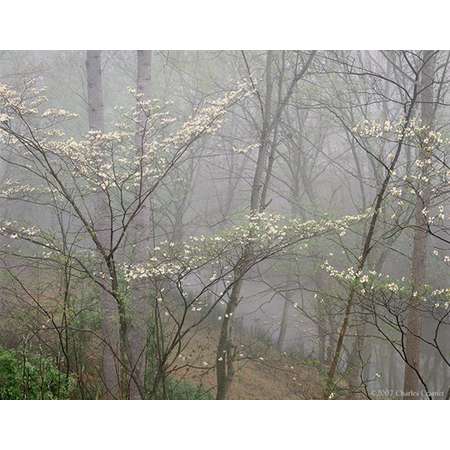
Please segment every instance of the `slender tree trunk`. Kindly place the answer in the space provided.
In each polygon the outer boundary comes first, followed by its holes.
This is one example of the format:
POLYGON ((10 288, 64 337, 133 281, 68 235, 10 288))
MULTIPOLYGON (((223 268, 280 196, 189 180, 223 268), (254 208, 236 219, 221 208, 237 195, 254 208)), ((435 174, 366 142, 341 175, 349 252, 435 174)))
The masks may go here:
POLYGON ((222 400, 228 398, 229 391, 234 375, 234 366, 233 362, 235 350, 232 340, 232 331, 233 317, 239 303, 241 290, 243 282, 241 269, 237 268, 235 275, 236 282, 234 284, 225 311, 220 334, 216 355, 217 359, 216 364, 216 375, 217 387, 216 400, 222 400))
POLYGON ((277 347, 280 352, 284 351, 286 337, 287 333, 289 316, 289 309, 291 301, 292 294, 289 290, 286 294, 286 298, 284 301, 280 326, 280 330, 277 341, 277 347))
MULTIPOLYGON (((356 391, 361 385, 361 379, 363 367, 361 357, 364 357, 367 352, 365 350, 365 339, 367 324, 365 320, 363 307, 358 307, 354 314, 355 320, 354 328, 355 330, 355 337, 353 347, 349 359, 347 373, 348 382, 352 390, 356 391)), ((368 267, 378 273, 382 271, 384 260, 386 256, 386 252, 380 252, 375 248, 368 258, 367 263, 368 267), (371 262, 376 258, 376 263, 371 262)))
MULTIPOLYGON (((365 268, 366 262, 372 248, 372 243, 385 194, 389 185, 393 172, 396 167, 398 161, 403 147, 404 139, 402 135, 397 145, 396 151, 382 184, 375 198, 373 212, 367 233, 364 238, 363 249, 355 270, 356 274, 365 268)), ((327 381, 324 396, 327 399, 334 386, 334 379, 340 359, 344 341, 349 325, 356 293, 356 285, 352 284, 347 301, 343 320, 340 329, 333 358, 327 376, 327 381)), ((417 96, 416 83, 406 116, 405 126, 409 125, 411 119, 417 96)))
POLYGON ((354 343, 351 354, 350 353, 348 364, 348 379, 349 385, 352 391, 355 392, 360 388, 361 384, 361 375, 363 368, 362 364, 361 357, 364 351, 364 345, 366 330, 366 323, 362 322, 362 318, 358 316, 358 322, 355 328, 356 334, 354 343))
MULTIPOLYGON (((303 67, 300 73, 296 74, 290 85, 284 99, 279 95, 277 108, 274 114, 272 110, 273 96, 273 77, 272 72, 274 65, 274 56, 273 51, 267 51, 266 55, 265 76, 265 97, 263 102, 259 96, 261 110, 262 126, 260 136, 258 154, 252 186, 250 202, 250 215, 264 211, 267 205, 266 201, 267 189, 271 176, 276 139, 271 140, 271 136, 275 135, 281 118, 281 114, 292 94, 297 82, 304 76, 316 52, 312 52, 307 62, 303 67)), ((229 355, 224 359, 220 353, 233 348, 231 326, 234 312, 237 308, 240 301, 243 277, 248 269, 249 259, 252 253, 252 247, 250 243, 245 249, 235 272, 234 283, 226 309, 233 313, 223 321, 217 352, 218 362, 216 366, 217 390, 217 399, 225 399, 234 374, 233 359, 229 355)))
POLYGON ((272 72, 273 52, 268 50, 266 57, 266 85, 265 100, 263 114, 263 123, 257 160, 254 177, 252 185, 250 204, 251 214, 260 211, 264 206, 264 198, 262 202, 261 193, 263 189, 264 181, 267 177, 265 174, 266 163, 268 156, 268 151, 270 142, 271 124, 272 96, 273 88, 272 72))
MULTIPOLYGON (((292 292, 290 288, 291 282, 295 282, 295 270, 296 272, 295 262, 290 262, 288 270, 288 275, 286 281, 287 294, 284 302, 279 334, 277 344, 277 348, 281 351, 283 349, 288 327, 289 313, 290 306, 292 303, 292 292)), ((295 219, 300 216, 299 206, 300 198, 300 182, 297 176, 292 190, 291 205, 291 217, 295 219)), ((266 188, 263 192, 267 192, 266 188)))
MULTIPOLYGON (((318 346, 318 358, 321 364, 325 364, 327 360, 326 349, 326 340, 327 334, 331 334, 331 330, 327 330, 326 312, 323 304, 321 300, 318 295, 316 305, 317 316, 318 346)), ((324 294, 325 290, 325 281, 323 278, 323 271, 318 270, 315 277, 315 282, 319 292, 324 294)))
MULTIPOLYGON (((421 297, 420 292, 426 280, 427 240, 427 217, 424 211, 428 210, 430 205, 431 189, 430 183, 426 181, 420 181, 421 186, 419 190, 423 193, 417 197, 415 212, 415 226, 412 257, 411 278, 413 291, 418 293, 411 297, 407 320, 407 329, 405 343, 405 357, 409 364, 405 364, 404 387, 404 399, 419 399, 417 395, 407 395, 411 392, 417 393, 419 391, 420 381, 414 368, 420 372, 420 355, 421 341, 417 336, 421 336, 422 320, 418 306, 421 297)), ((435 71, 436 57, 436 51, 427 50, 423 52, 424 66, 422 71, 420 83, 421 101, 421 116, 423 125, 432 126, 433 118, 433 80, 435 71)), ((431 160, 431 151, 426 148, 420 148, 419 161, 431 160)), ((422 172, 423 177, 429 178, 430 164, 425 163, 422 172)))
MULTIPOLYGON (((216 399, 226 399, 228 394, 230 385, 234 375, 234 366, 232 350, 233 349, 232 336, 232 323, 234 314, 240 301, 243 277, 247 270, 248 259, 252 251, 250 244, 244 250, 240 261, 237 265, 234 275, 234 282, 227 305, 225 314, 221 329, 217 350, 216 372, 217 390, 216 399)), ((270 126, 273 83, 272 76, 272 66, 273 56, 272 51, 268 51, 266 57, 266 94, 263 111, 263 125, 261 133, 257 160, 252 187, 250 203, 250 214, 254 214, 262 210, 265 199, 261 198, 265 176, 265 170, 268 152, 270 137, 270 126)))
MULTIPOLYGON (((102 335, 107 344, 103 346, 103 380, 109 397, 117 397, 120 385, 119 368, 115 354, 120 354, 119 347, 119 338, 117 306, 113 297, 104 290, 100 288, 100 301, 102 312, 102 335)), ((101 51, 92 50, 86 52, 87 94, 89 128, 90 132, 104 132, 104 115, 101 62, 101 51)), ((95 221, 95 229, 99 242, 106 251, 110 248, 108 241, 110 230, 108 224, 109 214, 105 199, 98 193, 95 199, 96 216, 95 221)), ((110 275, 102 254, 102 261, 98 270, 102 273, 110 275)), ((109 276, 106 276, 104 282, 108 283, 109 276)))

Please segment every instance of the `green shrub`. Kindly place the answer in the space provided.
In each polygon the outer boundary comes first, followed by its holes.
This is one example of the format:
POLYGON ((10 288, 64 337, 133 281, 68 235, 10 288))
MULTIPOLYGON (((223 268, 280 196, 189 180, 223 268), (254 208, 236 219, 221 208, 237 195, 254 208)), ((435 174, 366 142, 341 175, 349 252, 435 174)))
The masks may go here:
POLYGON ((168 399, 173 400, 212 400, 213 398, 212 394, 203 387, 191 383, 187 381, 181 381, 173 379, 169 379, 167 386, 167 391, 168 399))
POLYGON ((49 359, 42 357, 31 357, 12 351, 0 348, 0 400, 7 400, 32 399, 61 399, 68 398, 71 384, 71 380, 67 379, 66 375, 59 371, 49 359))

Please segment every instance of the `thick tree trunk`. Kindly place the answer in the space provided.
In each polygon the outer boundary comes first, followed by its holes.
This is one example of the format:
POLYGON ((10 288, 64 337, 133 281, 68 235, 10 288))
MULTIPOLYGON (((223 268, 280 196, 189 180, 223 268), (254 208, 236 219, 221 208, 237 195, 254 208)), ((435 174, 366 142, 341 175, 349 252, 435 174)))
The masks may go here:
MULTIPOLYGON (((131 366, 135 376, 130 385, 130 396, 134 399, 143 397, 145 389, 144 383, 147 355, 147 347, 150 316, 150 287, 148 281, 140 280, 132 282, 131 289, 132 294, 130 334, 129 338, 131 350, 131 366)), ((137 73, 136 92, 138 100, 137 111, 138 120, 135 141, 137 156, 141 157, 144 153, 146 130, 149 119, 138 103, 149 100, 151 89, 151 64, 152 52, 147 50, 138 50, 137 55, 137 73)), ((132 234, 131 242, 134 248, 133 263, 142 264, 148 260, 150 239, 150 203, 147 198, 142 204, 141 208, 136 216, 131 230, 132 234)), ((145 181, 143 180, 141 191, 146 191, 145 181)))
MULTIPOLYGON (((419 392, 420 381, 415 370, 420 371, 420 350, 421 344, 420 337, 422 326, 422 320, 418 306, 420 302, 420 292, 426 280, 427 238, 427 215, 422 211, 430 209, 431 186, 429 182, 421 182, 421 189, 422 195, 417 197, 415 212, 415 227, 412 257, 411 278, 413 291, 418 293, 411 297, 407 320, 407 329, 405 343, 405 356, 408 363, 405 365, 404 384, 404 399, 419 399, 417 395, 409 394, 419 392)), ((429 50, 423 52, 424 65, 420 81, 422 125, 432 126, 433 118, 433 83, 436 61, 436 52, 429 50)), ((431 151, 427 149, 420 149, 419 161, 431 160, 431 151)), ((424 178, 429 178, 430 164, 424 164, 422 174, 424 178)))
POLYGON ((280 352, 284 351, 286 337, 287 333, 289 316, 289 309, 291 301, 291 294, 287 292, 286 297, 287 297, 284 301, 280 326, 280 329, 277 341, 277 347, 280 352))
POLYGON ((102 80, 101 57, 101 51, 93 50, 87 50, 86 55, 87 91, 88 112, 89 130, 104 132, 104 114, 103 95, 102 80))

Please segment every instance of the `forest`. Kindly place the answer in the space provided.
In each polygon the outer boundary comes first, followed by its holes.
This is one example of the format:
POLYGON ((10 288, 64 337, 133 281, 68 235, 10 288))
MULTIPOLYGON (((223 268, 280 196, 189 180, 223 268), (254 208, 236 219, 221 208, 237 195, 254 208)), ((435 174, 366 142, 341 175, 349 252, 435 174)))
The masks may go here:
POLYGON ((440 50, 116 50, 18 51, 0 51, 0 399, 159 400, 295 399, 300 400, 450 400, 450 107, 450 51, 440 50))

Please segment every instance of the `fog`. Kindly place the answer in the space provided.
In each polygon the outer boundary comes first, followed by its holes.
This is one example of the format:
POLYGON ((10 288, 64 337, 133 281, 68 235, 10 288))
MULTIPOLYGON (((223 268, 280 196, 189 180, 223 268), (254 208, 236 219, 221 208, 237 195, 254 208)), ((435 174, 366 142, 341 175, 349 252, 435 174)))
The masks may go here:
POLYGON ((0 52, 0 377, 13 380, 0 386, 0 398, 142 399, 448 399, 450 395, 450 315, 449 115, 450 52, 441 50, 399 51, 91 51, 4 51, 0 52))

